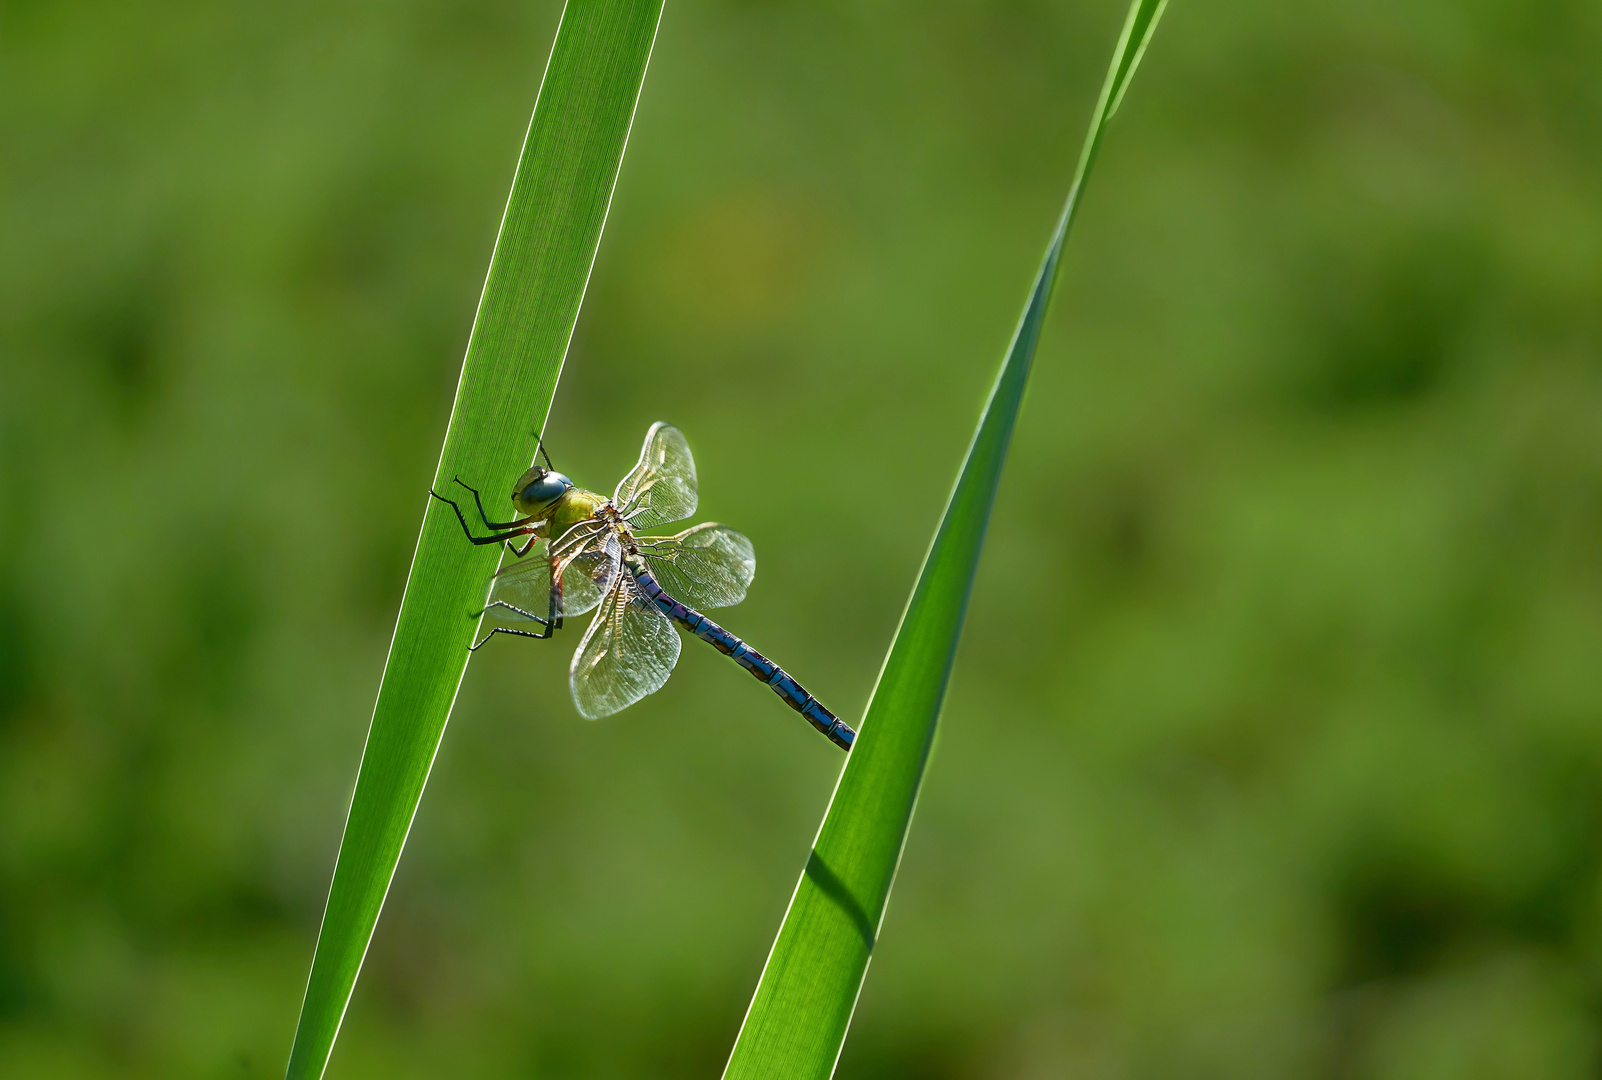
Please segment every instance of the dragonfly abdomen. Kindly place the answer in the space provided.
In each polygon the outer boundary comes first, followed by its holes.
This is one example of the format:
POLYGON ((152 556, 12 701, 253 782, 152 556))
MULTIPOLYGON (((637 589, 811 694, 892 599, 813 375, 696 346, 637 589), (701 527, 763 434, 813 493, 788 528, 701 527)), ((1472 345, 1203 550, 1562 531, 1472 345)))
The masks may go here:
POLYGON ((742 640, 699 612, 675 599, 664 591, 644 566, 636 562, 630 566, 643 594, 663 614, 738 663, 755 677, 764 682, 789 705, 838 746, 849 751, 854 743, 857 733, 832 713, 781 668, 742 640))

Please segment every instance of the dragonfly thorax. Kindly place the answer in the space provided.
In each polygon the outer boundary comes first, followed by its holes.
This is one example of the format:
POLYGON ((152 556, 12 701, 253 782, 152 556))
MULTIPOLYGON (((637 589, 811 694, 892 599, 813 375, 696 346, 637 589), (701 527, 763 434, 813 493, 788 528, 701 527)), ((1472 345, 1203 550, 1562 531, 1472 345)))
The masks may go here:
POLYGON ((612 504, 605 496, 571 485, 557 501, 540 514, 549 521, 548 533, 553 538, 563 537, 571 529, 582 524, 591 523, 605 518, 605 510, 612 504))

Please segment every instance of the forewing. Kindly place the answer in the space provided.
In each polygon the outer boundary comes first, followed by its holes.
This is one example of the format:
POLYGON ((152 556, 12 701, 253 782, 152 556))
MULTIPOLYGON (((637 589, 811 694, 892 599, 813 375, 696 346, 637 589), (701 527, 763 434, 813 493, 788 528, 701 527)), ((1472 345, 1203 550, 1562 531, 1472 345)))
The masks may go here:
POLYGON ((573 658, 570 670, 570 686, 577 711, 587 719, 598 719, 617 712, 659 689, 669 677, 680 653, 681 639, 667 618, 639 594, 631 575, 619 572, 614 579, 573 658))
POLYGON ((635 529, 644 529, 685 519, 694 514, 697 504, 697 482, 693 458, 682 432, 671 424, 657 422, 649 429, 637 464, 616 488, 613 501, 635 529))
POLYGON ((711 608, 731 606, 742 602, 754 577, 755 565, 754 551, 748 537, 718 523, 704 523, 672 537, 663 539, 644 538, 638 543, 653 576, 669 595, 692 608, 711 608))

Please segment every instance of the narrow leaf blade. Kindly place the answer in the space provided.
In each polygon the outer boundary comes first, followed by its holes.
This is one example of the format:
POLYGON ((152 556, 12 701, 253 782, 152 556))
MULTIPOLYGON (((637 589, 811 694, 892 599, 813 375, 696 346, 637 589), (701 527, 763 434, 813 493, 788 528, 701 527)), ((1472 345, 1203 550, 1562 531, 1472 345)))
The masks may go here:
POLYGON ((847 761, 725 1070, 725 1080, 828 1078, 834 1070, 873 951, 914 809, 948 682, 999 480, 1057 274, 1062 248, 1096 158, 1104 128, 1150 38, 1166 0, 1133 0, 1087 136, 1073 184, 867 710, 858 740, 847 761))
MULTIPOLYGON (((434 485, 441 492, 458 476, 489 493, 505 493, 534 454, 536 434, 543 427, 596 253, 660 17, 662 0, 571 0, 562 17, 527 134, 472 331, 434 485)), ((420 493, 424 520, 368 734, 286 1075, 291 1080, 323 1074, 465 670, 478 596, 500 553, 495 546, 468 546, 450 509, 420 493)))

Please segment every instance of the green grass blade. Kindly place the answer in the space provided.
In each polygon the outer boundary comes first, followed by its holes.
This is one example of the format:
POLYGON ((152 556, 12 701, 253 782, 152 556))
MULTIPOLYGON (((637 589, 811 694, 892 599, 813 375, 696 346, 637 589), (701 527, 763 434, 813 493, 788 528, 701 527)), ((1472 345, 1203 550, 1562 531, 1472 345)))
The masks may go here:
MULTIPOLYGON (((597 249, 661 13, 661 0, 571 0, 562 17, 515 177, 473 328, 435 480, 436 491, 458 477, 501 497, 534 456, 536 433, 543 427, 597 249)), ((496 565, 499 549, 467 545, 450 510, 418 493, 424 519, 360 767, 286 1075, 293 1080, 318 1077, 324 1070, 464 673, 483 584, 496 565)))
POLYGON ((1166 0, 1134 0, 1090 126, 1074 180, 1012 341, 868 707, 858 742, 850 755, 766 965, 724 1075, 731 1080, 826 1078, 833 1072, 873 950, 904 843, 937 724, 1001 472, 1058 269, 1063 243, 1075 216, 1106 125, 1144 51, 1166 0))

